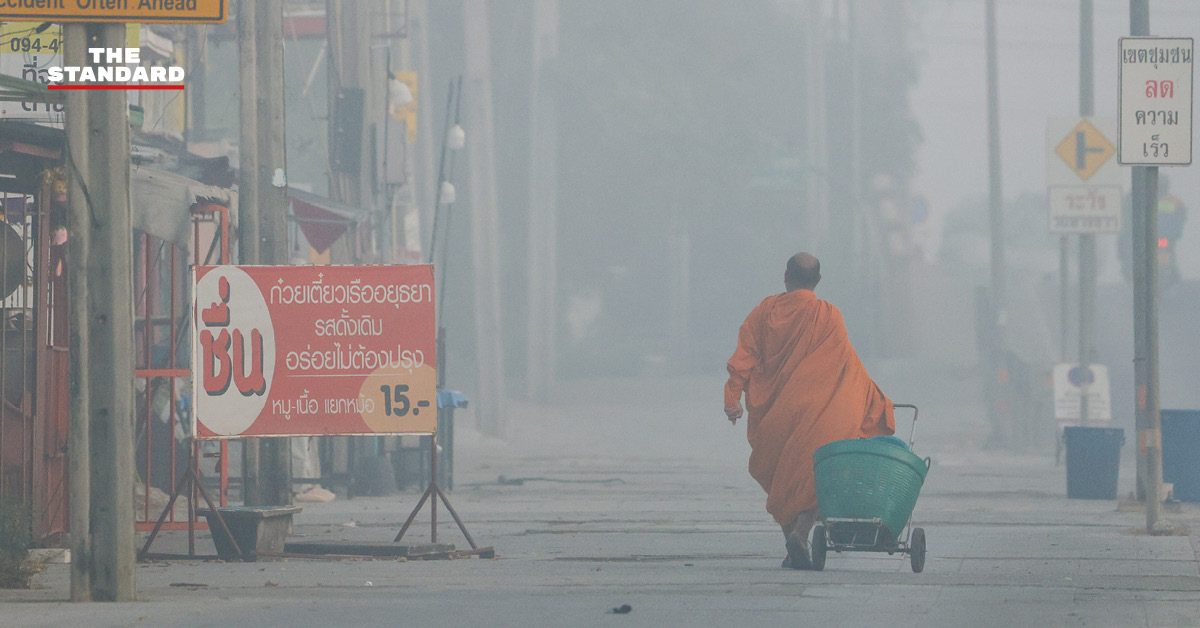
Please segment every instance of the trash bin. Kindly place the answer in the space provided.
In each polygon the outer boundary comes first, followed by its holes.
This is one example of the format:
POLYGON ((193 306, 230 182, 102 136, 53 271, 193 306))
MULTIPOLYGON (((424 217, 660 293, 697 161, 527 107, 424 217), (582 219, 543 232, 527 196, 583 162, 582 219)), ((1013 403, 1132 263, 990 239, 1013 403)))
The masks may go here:
POLYGON ((1124 442, 1123 428, 1064 427, 1067 479, 1067 497, 1074 499, 1116 499, 1120 459, 1120 450, 1124 442))
POLYGON ((1172 493, 1174 499, 1191 502, 1200 502, 1200 410, 1161 410, 1162 455, 1163 482, 1175 484, 1172 493))

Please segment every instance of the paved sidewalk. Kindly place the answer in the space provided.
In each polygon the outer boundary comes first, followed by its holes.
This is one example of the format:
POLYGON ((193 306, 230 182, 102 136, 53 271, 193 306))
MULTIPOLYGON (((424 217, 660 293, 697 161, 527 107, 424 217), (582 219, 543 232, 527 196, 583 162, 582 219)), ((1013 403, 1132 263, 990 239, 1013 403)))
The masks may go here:
MULTIPOLYGON (((782 537, 763 509, 763 493, 746 474, 744 428, 728 426, 699 394, 690 397, 670 396, 659 403, 589 400, 578 396, 571 405, 516 408, 525 418, 502 443, 462 432, 453 502, 479 542, 497 547, 497 560, 226 563, 180 562, 146 564, 139 568, 139 603, 68 605, 66 565, 54 565, 38 577, 38 590, 0 592, 0 626, 39 628, 55 626, 572 626, 692 626, 791 625, 813 622, 826 626, 1130 626, 1163 627, 1200 625, 1200 568, 1193 536, 1146 537, 1142 511, 1120 509, 1115 501, 1066 500, 1064 469, 1054 464, 1052 446, 1041 456, 1018 456, 978 450, 967 438, 979 428, 968 418, 930 411, 917 450, 935 460, 914 517, 928 532, 929 554, 924 574, 912 574, 905 556, 830 554, 825 572, 781 571, 782 537), (520 486, 498 486, 499 476, 532 478, 520 486), (622 603, 633 606, 628 616, 605 614, 622 603)), ((419 496, 410 492, 387 498, 365 498, 310 505, 296 519, 295 538, 389 541, 419 496)), ((1187 504, 1170 518, 1180 525, 1200 532, 1200 506, 1187 504)), ((184 549, 184 536, 171 533, 155 548, 163 551, 184 549)), ((424 513, 410 533, 412 543, 428 539, 428 518, 424 513)), ((438 539, 466 545, 448 519, 438 539)), ((1124 468, 1121 493, 1132 489, 1131 472, 1124 468)))

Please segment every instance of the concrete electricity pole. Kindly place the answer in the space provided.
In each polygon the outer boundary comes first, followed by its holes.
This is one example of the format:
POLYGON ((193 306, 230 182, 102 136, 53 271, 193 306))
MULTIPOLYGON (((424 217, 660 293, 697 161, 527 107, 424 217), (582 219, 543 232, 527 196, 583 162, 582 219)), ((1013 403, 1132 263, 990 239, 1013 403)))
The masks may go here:
POLYGON ((992 385, 995 393, 989 413, 993 420, 993 437, 1012 445, 1013 429, 1009 404, 1006 370, 1007 351, 1006 328, 1007 323, 1006 300, 1005 234, 1003 208, 1000 149, 1000 131, 998 114, 997 47, 995 0, 986 0, 986 56, 989 184, 990 260, 990 289, 992 320, 992 336, 988 377, 992 378, 992 385))
POLYGON ((557 359, 557 171, 558 105, 552 89, 548 86, 550 66, 558 55, 558 0, 534 0, 533 15, 533 48, 530 113, 531 141, 530 168, 530 195, 528 237, 528 290, 529 300, 527 325, 526 372, 527 396, 533 399, 544 399, 556 380, 557 359))
MULTIPOLYGON (((391 199, 378 193, 387 185, 376 185, 377 181, 386 181, 386 174, 379 176, 380 153, 376 152, 388 138, 381 132, 387 112, 387 76, 381 58, 373 58, 373 50, 386 55, 383 49, 391 45, 382 37, 392 37, 387 28, 388 3, 378 0, 326 0, 327 62, 330 164, 329 181, 329 198, 355 207, 370 209, 389 207, 391 199)), ((333 444, 335 468, 347 464, 347 471, 353 472, 349 460, 376 456, 374 447, 365 439, 337 438, 333 444)), ((354 230, 348 230, 345 237, 353 248, 354 230)))
MULTIPOLYGON (((256 0, 256 29, 258 37, 256 42, 258 91, 258 173, 255 199, 258 204, 259 255, 258 264, 283 265, 288 263, 286 158, 285 151, 283 10, 281 0, 256 0)), ((289 439, 285 438, 263 439, 260 448, 258 487, 262 505, 290 505, 292 501, 289 439)))
POLYGON ((205 132, 207 125, 205 100, 206 96, 207 40, 208 25, 200 24, 187 26, 186 56, 188 84, 187 89, 187 109, 186 138, 191 141, 206 141, 205 132))
MULTIPOLYGON (((89 566, 91 553, 90 514, 90 413, 88 377, 88 279, 86 272, 89 249, 90 213, 84 190, 88 180, 88 103, 87 92, 72 89, 67 95, 65 128, 67 144, 70 252, 68 257, 70 362, 69 383, 70 397, 68 445, 71 554, 78 559, 71 561, 71 601, 92 601, 89 566)), ((64 61, 67 66, 81 67, 87 64, 87 26, 81 22, 63 25, 64 43, 64 61)))
MULTIPOLYGON (((240 0, 237 5, 237 14, 239 65, 239 147, 238 240, 239 264, 259 264, 259 203, 256 196, 258 189, 258 101, 256 9, 253 0, 240 0)), ((259 489, 259 439, 249 438, 242 441, 243 500, 248 504, 263 504, 259 489)))
MULTIPOLYGON (((804 69, 806 101, 803 106, 806 112, 805 129, 808 169, 805 178, 807 219, 802 228, 817 240, 822 239, 827 235, 830 221, 828 211, 829 202, 828 123, 826 100, 826 75, 825 30, 827 25, 823 2, 807 2, 806 6, 804 47, 805 63, 804 69)), ((862 267, 874 276, 875 270, 869 264, 862 267)), ((853 122, 856 126, 861 119, 856 117, 853 122)), ((860 78, 856 75, 851 82, 855 82, 860 78)), ((856 167, 860 176, 862 171, 856 167)))
MULTIPOLYGON (((1096 286, 1096 252, 1095 235, 1088 233, 1080 234, 1079 249, 1079 314, 1080 318, 1079 337, 1079 361, 1081 368, 1088 369, 1095 359, 1094 331, 1096 286)), ((1094 115, 1093 10, 1093 0, 1080 0, 1080 78, 1079 111, 1081 117, 1086 118, 1094 115)), ((1087 427, 1089 416, 1089 405, 1088 382, 1086 378, 1081 386, 1080 424, 1087 427)))
MULTIPOLYGON (((280 0, 242 0, 238 4, 239 86, 240 127, 239 154, 239 264, 286 265, 288 255, 286 219, 287 203, 284 110, 284 86, 282 5, 280 0)), ((243 498, 246 505, 291 505, 290 451, 287 438, 246 439, 243 451, 243 498)))
POLYGON ((403 0, 407 11, 408 38, 411 43, 409 48, 413 53, 413 66, 426 87, 419 89, 416 96, 419 115, 427 123, 418 123, 416 156, 413 161, 413 167, 420 219, 421 242, 431 242, 433 217, 436 212, 435 201, 436 190, 440 183, 436 178, 438 168, 435 164, 437 149, 441 142, 435 140, 432 120, 433 102, 431 85, 428 7, 426 0, 403 0))
MULTIPOLYGON (((1138 434, 1139 472, 1146 505, 1146 524, 1148 533, 1153 531, 1161 516, 1162 452, 1159 404, 1157 214, 1158 166, 1132 166, 1133 257, 1134 351, 1136 402, 1136 427, 1138 434)), ((1130 31, 1133 36, 1149 36, 1149 0, 1130 0, 1130 31)))
POLYGON ((375 163, 375 129, 380 128, 384 113, 386 77, 381 70, 378 74, 372 73, 371 34, 383 31, 382 21, 376 22, 386 13, 385 6, 377 0, 328 0, 327 5, 327 31, 329 39, 330 124, 344 123, 348 126, 339 133, 331 132, 330 145, 349 159, 331 174, 330 198, 354 206, 369 208, 377 206, 373 167, 375 163), (361 91, 361 109, 348 92, 343 92, 361 91), (340 108, 336 101, 343 96, 351 98, 340 108), (341 120, 335 119, 340 109, 343 113, 341 120), (349 137, 357 129, 358 137, 349 137), (358 153, 352 158, 351 151, 358 153))
MULTIPOLYGON (((72 600, 131 601, 136 598, 133 504, 134 460, 133 256, 130 205, 130 145, 127 94, 122 90, 102 90, 70 98, 76 108, 67 110, 68 153, 71 183, 71 253, 68 257, 68 271, 73 287, 86 283, 86 289, 72 294, 72 388, 82 399, 72 399, 71 437, 72 498, 72 531, 75 554, 72 569, 72 600)), ((124 23, 69 24, 64 31, 68 57, 77 63, 90 47, 123 48, 126 40, 124 23)))
POLYGON ((475 348, 478 378, 476 413, 479 428, 484 434, 503 437, 505 412, 504 404, 505 396, 501 318, 499 232, 496 183, 488 8, 487 0, 465 0, 463 7, 467 89, 466 122, 469 133, 466 147, 469 164, 469 198, 470 204, 475 307, 475 348))

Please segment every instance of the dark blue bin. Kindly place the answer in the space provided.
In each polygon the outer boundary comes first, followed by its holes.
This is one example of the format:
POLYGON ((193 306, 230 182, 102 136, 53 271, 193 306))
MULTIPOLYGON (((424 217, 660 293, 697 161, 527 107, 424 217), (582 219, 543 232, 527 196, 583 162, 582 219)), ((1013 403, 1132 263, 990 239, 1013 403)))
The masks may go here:
POLYGON ((1075 499, 1116 499, 1120 460, 1120 449, 1124 442, 1123 428, 1064 427, 1064 436, 1066 453, 1067 497, 1075 499))
POLYGON ((1174 483, 1172 494, 1176 500, 1192 502, 1200 502, 1200 410, 1161 410, 1163 482, 1174 483))

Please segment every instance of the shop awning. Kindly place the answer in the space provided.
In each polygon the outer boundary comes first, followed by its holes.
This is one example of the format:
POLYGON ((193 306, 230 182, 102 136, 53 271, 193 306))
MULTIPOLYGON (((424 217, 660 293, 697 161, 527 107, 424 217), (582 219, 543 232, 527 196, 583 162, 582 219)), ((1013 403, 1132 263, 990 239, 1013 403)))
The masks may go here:
POLYGON ((132 169, 130 175, 132 220, 134 228, 175 244, 190 252, 193 244, 191 216, 189 211, 195 203, 206 200, 225 205, 230 209, 231 233, 235 232, 238 223, 237 194, 233 190, 204 184, 185 176, 143 166, 132 169))

